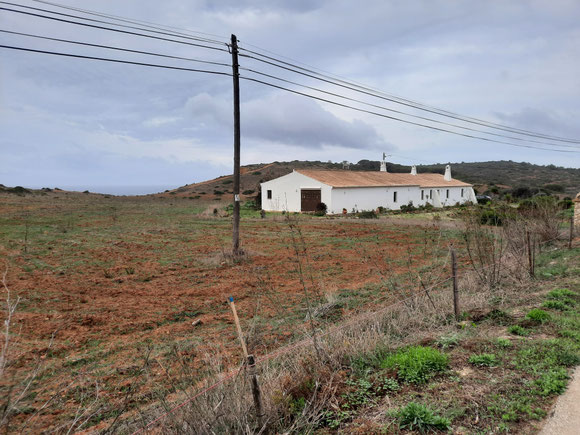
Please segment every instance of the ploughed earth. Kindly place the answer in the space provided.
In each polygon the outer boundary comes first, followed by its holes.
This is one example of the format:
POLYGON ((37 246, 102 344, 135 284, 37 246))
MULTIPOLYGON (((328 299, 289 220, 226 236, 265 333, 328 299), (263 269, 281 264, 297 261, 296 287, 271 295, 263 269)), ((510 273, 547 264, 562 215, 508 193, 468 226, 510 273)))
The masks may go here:
POLYGON ((259 213, 246 211, 242 217, 241 238, 244 254, 238 258, 231 257, 231 219, 218 203, 204 204, 186 198, 134 197, 108 197, 103 195, 50 192, 44 195, 0 196, 0 267, 6 271, 6 284, 13 302, 20 297, 12 322, 7 371, 1 381, 4 392, 20 397, 12 427, 32 431, 69 428, 80 415, 87 426, 106 428, 119 414, 136 411, 185 387, 194 388, 205 375, 233 367, 241 362, 241 351, 227 297, 233 296, 250 351, 260 357, 306 334, 307 295, 313 307, 328 307, 316 321, 321 327, 397 296, 388 283, 396 280, 410 291, 419 285, 409 272, 424 267, 424 281, 435 281, 443 271, 425 269, 435 259, 445 257, 447 242, 431 219, 420 225, 397 225, 384 219, 352 219, 272 214, 261 220, 259 213))

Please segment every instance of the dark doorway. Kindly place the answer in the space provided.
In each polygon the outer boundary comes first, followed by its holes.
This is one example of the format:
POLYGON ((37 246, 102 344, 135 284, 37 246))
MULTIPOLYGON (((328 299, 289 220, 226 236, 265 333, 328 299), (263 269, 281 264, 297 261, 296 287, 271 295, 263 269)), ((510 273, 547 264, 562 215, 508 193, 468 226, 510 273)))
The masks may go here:
POLYGON ((308 190, 301 190, 301 211, 305 212, 310 211, 316 211, 316 207, 321 201, 321 190, 308 190))

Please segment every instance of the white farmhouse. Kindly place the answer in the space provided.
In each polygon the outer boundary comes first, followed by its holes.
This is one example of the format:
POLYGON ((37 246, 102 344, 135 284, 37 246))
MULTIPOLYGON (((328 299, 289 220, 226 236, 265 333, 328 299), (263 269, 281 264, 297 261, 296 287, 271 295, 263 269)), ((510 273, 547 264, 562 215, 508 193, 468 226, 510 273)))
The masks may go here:
POLYGON ((446 166, 445 175, 431 173, 417 174, 415 165, 410 174, 387 173, 383 164, 380 171, 310 170, 295 170, 291 173, 261 184, 262 202, 262 209, 268 211, 282 211, 297 212, 315 211, 317 205, 321 202, 326 204, 328 213, 333 214, 356 211, 373 210, 380 206, 394 210, 411 203, 415 206, 430 204, 436 207, 441 207, 471 202, 476 203, 475 195, 472 185, 451 178, 450 165, 446 166))

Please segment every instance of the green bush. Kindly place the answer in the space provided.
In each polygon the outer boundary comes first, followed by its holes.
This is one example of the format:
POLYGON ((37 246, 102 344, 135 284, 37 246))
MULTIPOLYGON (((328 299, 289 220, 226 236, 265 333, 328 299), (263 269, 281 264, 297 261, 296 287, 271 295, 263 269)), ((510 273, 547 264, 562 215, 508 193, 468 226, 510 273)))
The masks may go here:
POLYGON ((318 216, 325 216, 327 212, 327 205, 323 202, 319 202, 316 206, 315 215, 318 216))
POLYGON ((526 318, 540 324, 550 320, 551 318, 550 314, 547 312, 541 309, 535 308, 530 311, 526 316, 526 318))
POLYGON ((398 378, 408 383, 421 384, 426 382, 436 374, 448 368, 448 357, 436 349, 428 347, 418 346, 414 346, 399 351, 395 354, 387 357, 380 364, 381 368, 396 369, 398 378))
POLYGON ((419 431, 420 433, 424 433, 435 430, 447 430, 450 428, 451 422, 448 418, 437 415, 434 410, 424 405, 413 402, 411 402, 396 412, 398 419, 399 427, 402 429, 412 431, 419 431))
POLYGON ((499 363, 495 355, 496 354, 492 354, 482 353, 484 354, 472 355, 469 359, 469 363, 478 366, 493 367, 498 365, 499 363))
POLYGON ((374 219, 378 218, 377 214, 375 210, 371 210, 365 211, 363 210, 357 214, 358 217, 362 219, 374 219))
POLYGON ((545 308, 558 310, 562 311, 566 311, 570 309, 570 307, 565 303, 561 301, 557 300, 547 300, 541 305, 545 308))

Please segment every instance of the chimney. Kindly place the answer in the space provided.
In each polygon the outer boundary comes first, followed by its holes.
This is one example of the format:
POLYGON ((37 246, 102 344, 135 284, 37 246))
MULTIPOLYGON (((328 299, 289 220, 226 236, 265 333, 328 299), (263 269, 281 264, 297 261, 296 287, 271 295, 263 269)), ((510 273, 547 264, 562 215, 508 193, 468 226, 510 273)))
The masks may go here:
POLYGON ((445 182, 446 181, 451 181, 451 170, 450 165, 446 165, 444 177, 445 182))
POLYGON ((417 170, 415 165, 413 165, 411 169, 411 175, 417 175, 417 170))
POLYGON ((383 160, 380 164, 380 172, 387 172, 386 162, 384 161, 383 160))

